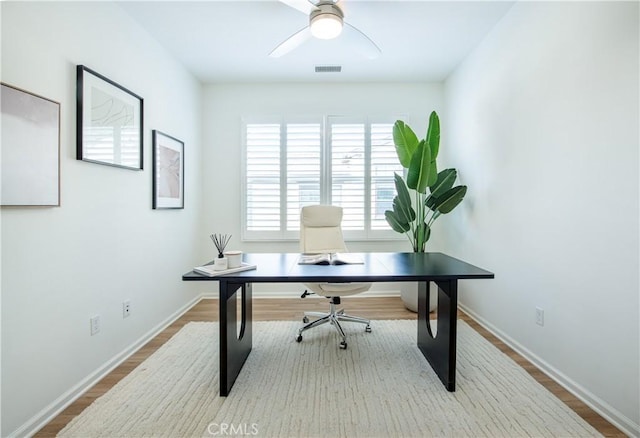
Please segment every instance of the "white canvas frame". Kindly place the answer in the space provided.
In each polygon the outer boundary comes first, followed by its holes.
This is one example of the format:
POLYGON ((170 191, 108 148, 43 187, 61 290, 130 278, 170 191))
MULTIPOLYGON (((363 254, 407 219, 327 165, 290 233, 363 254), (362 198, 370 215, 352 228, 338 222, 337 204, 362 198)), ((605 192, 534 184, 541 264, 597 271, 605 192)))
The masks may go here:
POLYGON ((15 87, 2 83, 0 95, 1 107, 1 179, 0 206, 60 206, 60 103, 15 87))

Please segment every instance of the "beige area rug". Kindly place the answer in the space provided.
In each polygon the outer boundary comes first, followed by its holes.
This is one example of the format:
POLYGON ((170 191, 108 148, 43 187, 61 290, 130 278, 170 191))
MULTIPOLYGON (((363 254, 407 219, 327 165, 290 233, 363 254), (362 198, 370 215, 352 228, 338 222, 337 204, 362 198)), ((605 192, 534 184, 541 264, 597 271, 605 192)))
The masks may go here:
POLYGON ((536 437, 601 436, 593 428, 464 322, 458 321, 457 392, 447 392, 416 346, 416 322, 407 320, 372 322, 373 333, 365 333, 358 324, 347 326, 349 349, 339 350, 333 327, 325 326, 306 332, 302 344, 293 341, 299 322, 254 322, 254 347, 228 398, 218 397, 218 323, 189 323, 153 355, 72 421, 59 435, 67 437, 186 437, 235 436, 286 437, 337 436, 352 437, 536 437))

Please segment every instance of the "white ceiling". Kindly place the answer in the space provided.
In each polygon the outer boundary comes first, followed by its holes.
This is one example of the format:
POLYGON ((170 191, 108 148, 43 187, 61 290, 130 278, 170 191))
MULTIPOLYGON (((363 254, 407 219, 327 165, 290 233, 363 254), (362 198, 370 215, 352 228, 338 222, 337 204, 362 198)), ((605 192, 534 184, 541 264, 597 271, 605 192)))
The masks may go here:
POLYGON ((342 36, 330 41, 310 40, 281 58, 271 58, 267 55, 280 43, 308 24, 308 16, 276 0, 248 1, 244 0, 224 1, 119 1, 120 6, 142 26, 203 83, 238 81, 439 81, 444 79, 485 36, 513 5, 513 1, 505 1, 343 0, 341 4, 345 13, 345 20, 363 32, 381 48, 382 54, 375 60, 367 59, 348 45, 342 36), (342 73, 315 73, 315 65, 342 65, 342 73))

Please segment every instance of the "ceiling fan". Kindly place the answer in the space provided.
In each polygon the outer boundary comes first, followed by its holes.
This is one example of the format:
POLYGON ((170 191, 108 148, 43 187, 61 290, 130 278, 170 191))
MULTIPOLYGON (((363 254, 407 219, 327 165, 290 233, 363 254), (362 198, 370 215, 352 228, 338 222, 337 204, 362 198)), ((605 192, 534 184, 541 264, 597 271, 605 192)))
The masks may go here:
POLYGON ((279 0, 283 3, 309 16, 309 25, 295 33, 275 48, 268 56, 276 58, 283 56, 296 48, 312 37, 323 39, 333 39, 342 34, 357 50, 369 59, 376 59, 381 52, 380 48, 365 34, 344 20, 343 8, 341 7, 342 1, 324 0, 279 0))

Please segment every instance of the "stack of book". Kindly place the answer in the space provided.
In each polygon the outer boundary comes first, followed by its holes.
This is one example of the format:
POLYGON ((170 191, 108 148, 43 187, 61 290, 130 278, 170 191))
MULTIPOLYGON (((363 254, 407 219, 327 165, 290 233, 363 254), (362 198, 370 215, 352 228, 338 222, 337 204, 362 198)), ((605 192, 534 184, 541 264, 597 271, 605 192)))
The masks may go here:
POLYGON ((357 255, 349 253, 326 253, 324 254, 301 254, 299 258, 298 264, 305 265, 332 265, 355 264, 364 264, 364 261, 357 255))
POLYGON ((196 267, 193 270, 194 272, 211 277, 224 275, 227 274, 256 269, 257 265, 253 265, 243 262, 239 267, 224 269, 226 270, 214 270, 214 266, 213 264, 196 267))

